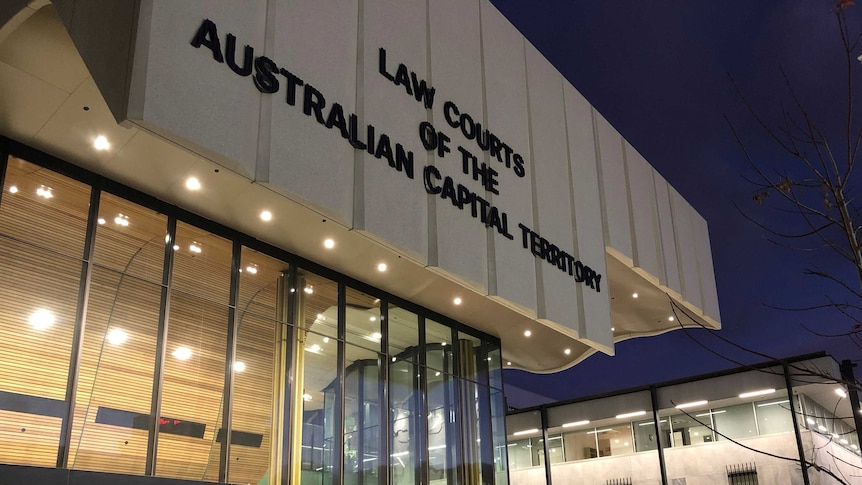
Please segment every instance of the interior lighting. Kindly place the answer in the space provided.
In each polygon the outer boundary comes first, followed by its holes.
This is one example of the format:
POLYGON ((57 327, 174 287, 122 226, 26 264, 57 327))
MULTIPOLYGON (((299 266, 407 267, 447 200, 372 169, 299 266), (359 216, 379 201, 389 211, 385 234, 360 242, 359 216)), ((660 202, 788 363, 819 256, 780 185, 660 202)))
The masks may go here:
POLYGON ((176 358, 183 361, 187 360, 191 357, 192 353, 191 349, 184 347, 179 347, 171 354, 176 358))
POLYGON ((699 400, 701 401, 697 401, 685 403, 680 404, 675 406, 676 409, 684 409, 694 407, 702 406, 708 404, 708 400, 699 400))
POLYGON ((765 389, 761 390, 753 391, 743 393, 738 396, 743 399, 753 397, 765 395, 774 393, 777 390, 773 389, 765 389))
POLYGON ((375 340, 379 341, 382 338, 382 334, 378 332, 374 332, 371 337, 375 340))
POLYGON ((388 267, 386 263, 379 263, 377 266, 377 270, 380 272, 384 272, 386 271, 388 267))
POLYGON ((435 377, 439 377, 441 373, 438 371, 436 372, 435 373, 435 377))
POLYGON ((329 343, 330 339, 329 337, 323 337, 323 343, 329 343))
POLYGON ((241 361, 236 361, 233 366, 235 372, 239 373, 243 372, 246 368, 246 365, 241 361))
POLYGON ((196 242, 192 242, 189 247, 189 251, 193 253, 200 254, 202 251, 202 247, 196 242))
POLYGON ((590 422, 589 420, 582 420, 580 421, 572 422, 563 424, 562 427, 565 428, 581 426, 591 423, 590 422))
POLYGON ((10 186, 8 190, 9 190, 10 193, 15 194, 18 192, 18 189, 16 185, 11 185, 13 186, 10 186))
POLYGON ((106 224, 106 220, 105 219, 100 217, 100 218, 97 219, 97 221, 99 225, 103 225, 106 224))
POLYGON ((590 431, 585 434, 597 434, 612 431, 614 430, 611 428, 604 428, 606 429, 602 429, 590 431))
POLYGON ((675 317, 673 316, 669 316, 668 319, 668 321, 672 321, 671 322, 675 320, 675 317))
POLYGON ((816 422, 813 418, 809 417, 805 419, 809 425, 815 425, 816 423, 816 422))
POLYGON ((507 366, 511 366, 512 365, 511 361, 507 361, 507 366))
POLYGON ((38 309, 30 315, 29 322, 34 329, 39 330, 45 330, 53 325, 56 319, 53 313, 46 309, 38 309))
POLYGON ((37 195, 46 199, 50 199, 53 198, 52 188, 41 185, 36 191, 37 195))
POLYGON ((611 327, 611 331, 614 332, 615 332, 615 327, 611 327))
POLYGON ((632 298, 637 299, 639 297, 638 293, 633 293, 632 296, 632 298))
POLYGON ((175 251, 180 249, 180 246, 175 244, 174 246, 173 244, 173 250, 175 250, 175 251))
POLYGON ((525 332, 524 330, 524 336, 526 337, 530 337, 532 333, 531 332, 530 330, 526 330, 525 332))
POLYGON ((312 285, 309 285, 304 288, 304 292, 307 294, 313 294, 314 290, 312 285))
POLYGON ((789 400, 784 400, 780 401, 776 401, 765 403, 761 403, 757 404, 757 407, 762 407, 782 404, 789 403, 789 400))
POLYGON ((253 264, 251 264, 246 267, 246 271, 252 274, 257 274, 258 270, 257 265, 253 264))
POLYGON ((518 436, 535 433, 537 433, 540 431, 536 428, 532 428, 532 429, 523 430, 516 432, 513 433, 513 436, 518 436))
POLYGON ((462 303, 462 299, 459 297, 457 297, 453 299, 453 303, 456 305, 460 305, 462 303))
POLYGON ((271 221, 273 216, 271 212, 267 210, 265 210, 260 213, 260 217, 264 222, 268 222, 271 221))
POLYGON ((186 180, 185 185, 188 190, 195 191, 199 190, 201 188, 201 184, 199 180, 194 177, 190 177, 186 180))
POLYGON ((564 351, 565 356, 566 355, 570 355, 571 354, 571 350, 570 348, 566 348, 564 351))
POLYGON ((93 145, 96 150, 104 151, 110 149, 110 143, 104 135, 98 135, 94 140, 93 145))
POLYGON ((842 398, 846 398, 847 396, 846 392, 841 388, 837 388, 836 390, 835 388, 835 393, 842 398))
POLYGON ((112 328, 106 335, 107 341, 113 345, 120 345, 126 341, 128 337, 128 334, 122 330, 118 328, 112 328))
POLYGON ((721 410, 717 411, 714 411, 698 414, 695 415, 695 417, 707 417, 711 415, 714 415, 726 413, 726 410, 721 410))
POLYGON ((304 401, 310 401, 312 400, 312 396, 309 394, 306 393, 302 396, 304 401))
POLYGON ((372 316, 368 319, 372 322, 376 321, 376 317, 374 316, 372 316))
MULTIPOLYGON (((649 421, 647 422, 640 423, 637 425, 642 426, 647 426, 655 424, 651 421, 649 421)), ((668 421, 663 419, 664 420, 660 420, 659 423, 665 423, 668 421)))
POLYGON ((335 246, 335 242, 332 238, 324 240, 324 247, 328 249, 333 249, 335 246))
POLYGON ((646 414, 646 410, 642 410, 638 411, 632 412, 616 415, 616 419, 623 419, 633 417, 641 416, 646 414))
POLYGON ((818 425, 817 429, 818 428, 821 432, 826 432, 827 430, 827 428, 823 425, 818 425))
POLYGON ((319 352, 321 349, 320 345, 316 344, 313 344, 309 349, 310 351, 315 352, 319 352))
POLYGON ((129 220, 128 216, 121 213, 119 213, 114 219, 115 224, 125 227, 129 227, 129 220))

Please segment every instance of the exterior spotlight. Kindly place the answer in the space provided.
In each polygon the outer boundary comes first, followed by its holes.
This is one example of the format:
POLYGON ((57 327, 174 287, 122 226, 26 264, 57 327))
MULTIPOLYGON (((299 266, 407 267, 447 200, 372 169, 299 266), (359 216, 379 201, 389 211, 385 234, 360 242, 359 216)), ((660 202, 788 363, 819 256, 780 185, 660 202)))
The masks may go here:
POLYGON ((96 150, 102 151, 110 149, 110 144, 106 137, 102 135, 98 135, 94 140, 93 145, 96 150))
POLYGON ((260 217, 264 222, 268 222, 272 220, 273 216, 273 215, 270 211, 266 210, 265 210, 260 213, 260 217))
POLYGON ((456 305, 460 305, 462 303, 462 299, 460 297, 456 297, 455 299, 454 297, 453 303, 456 305))
POLYGON ((333 249, 335 246, 335 242, 332 238, 324 240, 324 247, 328 249, 333 249))
POLYGON ((201 184, 199 180, 194 177, 190 177, 186 180, 185 185, 188 190, 195 191, 199 190, 201 188, 201 184))

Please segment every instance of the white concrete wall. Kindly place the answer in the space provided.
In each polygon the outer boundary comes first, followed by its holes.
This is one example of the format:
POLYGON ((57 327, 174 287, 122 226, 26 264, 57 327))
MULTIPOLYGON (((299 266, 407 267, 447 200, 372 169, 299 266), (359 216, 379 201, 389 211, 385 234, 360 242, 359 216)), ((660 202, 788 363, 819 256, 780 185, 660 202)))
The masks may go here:
POLYGON ((716 321, 719 317, 706 222, 662 179, 646 161, 487 0, 459 0, 350 3, 269 1, 241 4, 224 0, 143 0, 141 5, 128 111, 130 120, 296 201, 346 227, 362 231, 390 249, 567 334, 608 350, 612 347, 606 252, 716 321), (228 32, 236 36, 238 64, 247 45, 301 79, 293 105, 287 102, 287 77, 276 75, 281 87, 274 93, 262 93, 254 84, 255 75, 239 76, 204 46, 196 48, 189 44, 205 18, 215 22, 223 53, 228 32), (414 173, 409 177, 365 149, 352 147, 336 127, 328 129, 303 110, 303 97, 310 85, 325 97, 324 118, 336 102, 342 107, 344 119, 355 114, 360 138, 365 142, 367 125, 414 155, 414 173), (501 234, 471 215, 471 207, 455 207, 451 201, 426 192, 422 169, 428 165, 506 213, 509 235, 501 234), (600 293, 531 253, 531 240, 524 249, 520 223, 603 276, 600 293), (447 122, 447 100, 497 136, 526 161, 521 174, 447 122), (387 51, 385 72, 395 77, 400 64, 405 65, 407 84, 422 80, 437 91, 430 108, 380 71, 380 47, 387 51), (490 189, 463 172, 460 146, 496 172, 497 187, 490 189), (426 151, 419 139, 419 125, 424 121, 449 138, 449 152, 426 151))

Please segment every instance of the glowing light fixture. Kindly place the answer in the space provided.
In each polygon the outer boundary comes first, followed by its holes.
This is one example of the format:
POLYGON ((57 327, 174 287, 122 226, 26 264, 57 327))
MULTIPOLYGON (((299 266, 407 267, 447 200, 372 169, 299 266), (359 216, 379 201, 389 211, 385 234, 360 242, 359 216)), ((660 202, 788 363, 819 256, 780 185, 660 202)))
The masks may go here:
POLYGON ((527 331, 524 331, 524 336, 526 337, 530 337, 532 334, 533 333, 529 330, 525 330, 527 331))
POLYGON ((175 251, 180 249, 180 246, 175 244, 174 246, 173 244, 173 250, 175 250, 175 251))
POLYGON ((764 389, 762 390, 752 391, 743 393, 739 395, 739 398, 745 399, 746 398, 755 397, 774 393, 777 390, 773 389, 764 389))
POLYGON ((313 294, 314 290, 312 285, 309 285, 304 288, 304 292, 307 294, 313 294))
POLYGON ((179 347, 171 354, 176 358, 180 360, 188 360, 192 355, 192 350, 186 347, 179 347))
POLYGON ((372 316, 368 319, 372 322, 376 321, 378 319, 374 316, 372 316))
POLYGON ((462 303, 462 299, 459 297, 457 297, 453 299, 453 303, 456 305, 460 305, 462 303))
POLYGON ((93 145, 95 149, 101 151, 108 150, 111 146, 107 138, 103 135, 98 135, 94 140, 93 145))
POLYGON ((46 309, 38 309, 30 315, 29 322, 34 329, 39 330, 45 330, 52 326, 55 323, 56 319, 53 313, 46 309))
POLYGON ((638 411, 620 414, 615 416, 617 420, 618 419, 622 419, 640 416, 642 416, 646 414, 646 410, 642 410, 638 411))
POLYGON ((113 345, 120 345, 125 342, 128 338, 128 334, 124 331, 118 328, 112 328, 106 335, 107 341, 113 345))
POLYGON ((844 389, 840 388, 836 388, 838 389, 835 389, 835 393, 842 398, 846 398, 847 396, 847 395, 844 389))
POLYGON ((671 322, 675 320, 675 317, 671 315, 671 316, 668 317, 668 321, 672 321, 671 322))
POLYGON ((271 212, 269 210, 265 210, 260 213, 260 217, 264 222, 268 222, 272 220, 273 216, 271 212))
POLYGON ((582 420, 580 421, 565 423, 561 426, 564 428, 582 426, 590 423, 590 421, 588 420, 582 420))
POLYGON ((632 296, 632 298, 637 299, 639 297, 638 293, 633 293, 632 296))
POLYGON ((193 253, 199 254, 202 253, 202 247, 196 242, 194 242, 189 245, 189 251, 193 253))
POLYGON ((37 195, 46 199, 50 199, 53 198, 53 193, 51 188, 43 185, 41 185, 36 191, 37 195))
POLYGON ((8 190, 9 190, 10 193, 15 194, 18 192, 18 189, 16 185, 11 185, 13 186, 10 186, 8 190))
POLYGON ((706 405, 708 402, 707 400, 699 400, 701 401, 697 401, 679 404, 680 405, 675 406, 676 409, 683 409, 700 406, 706 405))
POLYGON ((97 219, 97 221, 99 225, 103 225, 106 224, 106 219, 100 217, 100 218, 97 219))
POLYGON ((564 351, 565 356, 566 355, 570 355, 571 354, 571 350, 570 348, 566 348, 564 351))
POLYGON ((519 431, 513 433, 513 436, 518 436, 535 433, 537 433, 540 431, 536 428, 532 428, 532 429, 523 430, 519 431))
POLYGON ((378 332, 374 332, 371 336, 374 340, 378 340, 378 341, 382 338, 382 334, 378 332))
POLYGON ((816 422, 813 418, 808 417, 806 420, 809 425, 813 425, 817 423, 816 422))
POLYGON ((695 417, 707 417, 711 415, 714 415, 726 413, 726 410, 719 410, 717 411, 713 411, 705 413, 697 414, 696 413, 695 417))
POLYGON ((335 242, 332 238, 324 240, 324 247, 328 249, 333 249, 335 246, 335 242))
POLYGON ((256 264, 251 264, 246 267, 246 271, 251 274, 257 274, 258 270, 258 268, 256 264))
POLYGON ((386 271, 388 267, 386 263, 379 263, 377 266, 377 270, 380 272, 384 272, 386 271))
POLYGON ((314 352, 318 352, 322 349, 321 348, 319 344, 313 344, 309 349, 310 351, 314 352))
POLYGON ((309 394, 306 393, 302 396, 304 401, 310 401, 312 400, 312 396, 309 394))
POLYGON ((244 362, 240 361, 236 361, 233 366, 234 371, 238 373, 243 372, 246 368, 246 366, 244 362))
POLYGON ((328 337, 323 337, 323 343, 328 343, 330 342, 330 338, 328 337))
POLYGON ((507 366, 511 366, 512 365, 511 361, 507 361, 507 366))
POLYGON ((115 224, 116 224, 123 227, 128 227, 129 225, 129 218, 128 216, 121 213, 119 213, 114 219, 115 224))
POLYGON ((822 432, 826 432, 827 430, 827 428, 823 425, 818 425, 817 428, 822 432))
POLYGON ((188 190, 195 191, 200 190, 202 186, 201 185, 200 181, 195 177, 190 177, 186 180, 185 185, 185 186, 188 190))

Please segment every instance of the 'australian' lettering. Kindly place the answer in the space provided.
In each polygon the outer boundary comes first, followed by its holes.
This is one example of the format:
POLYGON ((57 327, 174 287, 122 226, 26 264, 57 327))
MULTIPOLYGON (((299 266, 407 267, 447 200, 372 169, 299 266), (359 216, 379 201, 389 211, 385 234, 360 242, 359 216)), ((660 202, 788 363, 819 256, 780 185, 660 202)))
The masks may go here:
MULTIPOLYGON (((324 93, 283 67, 279 67, 273 60, 265 56, 254 57, 254 48, 246 45, 243 50, 243 58, 241 63, 237 63, 236 54, 236 37, 229 32, 226 36, 226 47, 223 53, 216 25, 210 19, 205 19, 193 37, 191 45, 197 48, 203 47, 211 51, 214 60, 220 63, 227 63, 231 70, 241 77, 251 77, 255 87, 262 93, 271 94, 284 90, 286 104, 300 107, 303 114, 329 129, 337 131, 343 139, 350 143, 355 149, 364 150, 378 159, 385 159, 390 167, 411 179, 415 176, 413 152, 404 148, 401 143, 393 143, 388 135, 378 132, 373 125, 367 124, 363 129, 359 127, 358 116, 354 113, 346 112, 341 104, 327 101, 324 93)), ((416 86, 423 91, 418 100, 424 97, 427 103, 433 103, 433 89, 428 90, 425 81, 417 82, 416 86)))

